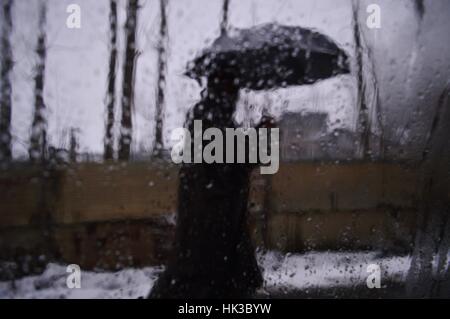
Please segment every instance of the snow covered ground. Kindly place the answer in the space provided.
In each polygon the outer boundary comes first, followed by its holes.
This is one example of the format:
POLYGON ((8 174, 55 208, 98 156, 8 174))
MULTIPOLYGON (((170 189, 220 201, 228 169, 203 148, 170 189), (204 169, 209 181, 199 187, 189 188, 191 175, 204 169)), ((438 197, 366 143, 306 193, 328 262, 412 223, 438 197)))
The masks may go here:
MULTIPOLYGON (((381 271, 381 284, 385 281, 394 282, 403 282, 410 265, 410 257, 378 257, 377 253, 373 252, 346 253, 340 252, 313 252, 305 254, 282 254, 271 251, 258 256, 260 264, 264 271, 265 285, 263 289, 267 291, 292 290, 314 288, 343 287, 349 287, 357 285, 364 285, 368 276, 367 267, 371 264, 377 264, 381 271)), ((66 283, 68 274, 65 265, 49 264, 42 275, 25 277, 14 282, 0 282, 0 298, 133 298, 144 297, 148 294, 162 269, 162 267, 148 267, 140 269, 126 269, 116 272, 103 272, 81 271, 81 289, 68 289, 66 283)))
POLYGON ((411 257, 407 256, 396 256, 380 258, 377 253, 373 252, 358 253, 352 252, 347 253, 325 252, 314 252, 302 255, 290 254, 284 255, 274 252, 269 252, 261 256, 261 265, 264 269, 265 287, 269 291, 280 290, 286 291, 313 288, 350 287, 360 285, 366 285, 367 278, 372 272, 368 266, 374 264, 379 266, 381 283, 383 288, 383 282, 404 282, 405 278, 410 266, 411 257))

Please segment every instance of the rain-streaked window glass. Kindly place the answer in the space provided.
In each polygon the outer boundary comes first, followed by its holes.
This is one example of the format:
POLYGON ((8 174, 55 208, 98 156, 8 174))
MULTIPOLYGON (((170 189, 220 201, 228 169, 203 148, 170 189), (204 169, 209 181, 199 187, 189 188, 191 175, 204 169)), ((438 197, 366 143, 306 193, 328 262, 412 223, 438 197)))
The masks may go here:
POLYGON ((450 27, 450 3, 445 0, 428 1, 416 0, 279 0, 0 0, 0 298, 349 298, 450 297, 450 42, 446 41, 450 27))

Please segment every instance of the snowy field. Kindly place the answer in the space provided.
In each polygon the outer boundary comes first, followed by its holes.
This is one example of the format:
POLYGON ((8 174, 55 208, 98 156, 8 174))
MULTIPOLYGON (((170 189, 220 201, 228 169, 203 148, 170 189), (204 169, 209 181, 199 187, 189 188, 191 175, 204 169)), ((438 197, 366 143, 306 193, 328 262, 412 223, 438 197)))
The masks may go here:
MULTIPOLYGON (((304 254, 281 254, 273 251, 258 255, 259 261, 264 273, 265 284, 260 293, 278 291, 304 290, 312 288, 348 287, 360 285, 365 285, 368 274, 367 269, 370 264, 377 264, 381 271, 381 282, 403 282, 410 265, 410 257, 378 257, 377 253, 372 252, 348 253, 324 252, 315 252, 304 254)), ((81 278, 81 289, 67 289, 66 280, 68 275, 65 265, 49 264, 42 275, 25 277, 14 282, 0 282, 0 298, 135 298, 144 297, 148 294, 162 269, 162 267, 148 267, 140 269, 126 269, 116 272, 104 272, 82 271, 81 278)))

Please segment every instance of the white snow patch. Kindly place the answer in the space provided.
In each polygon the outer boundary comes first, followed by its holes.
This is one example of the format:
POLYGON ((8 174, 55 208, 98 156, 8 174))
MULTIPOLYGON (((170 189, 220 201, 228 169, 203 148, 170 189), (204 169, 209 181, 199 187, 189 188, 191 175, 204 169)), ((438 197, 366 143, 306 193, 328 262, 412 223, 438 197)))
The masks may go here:
POLYGON ((261 256, 260 263, 264 270, 264 276, 266 289, 298 289, 336 287, 349 287, 362 284, 364 285, 369 274, 367 270, 368 265, 372 264, 376 264, 380 266, 381 274, 381 282, 388 280, 398 282, 404 281, 410 265, 410 256, 400 256, 377 258, 376 252, 358 253, 313 252, 302 255, 283 255, 272 251, 261 256))
POLYGON ((0 298, 50 299, 134 299, 147 296, 157 278, 158 274, 162 271, 162 267, 148 267, 140 269, 126 269, 116 272, 104 272, 82 271, 81 276, 81 288, 68 289, 66 282, 67 278, 66 266, 50 263, 42 274, 37 276, 31 276, 16 280, 13 286, 13 282, 0 282, 0 298))
MULTIPOLYGON (((366 267, 370 264, 378 264, 382 270, 381 279, 382 283, 386 280, 403 282, 410 265, 410 257, 390 257, 378 258, 376 253, 372 252, 347 253, 325 252, 313 252, 305 254, 282 254, 278 252, 270 251, 258 256, 260 265, 263 269, 266 290, 293 289, 305 289, 313 287, 343 287, 364 284, 368 275, 366 267)), ((163 267, 148 267, 140 269, 126 269, 115 272, 82 271, 81 278, 81 288, 68 289, 66 283, 67 275, 66 266, 50 263, 42 275, 25 277, 13 282, 0 282, 0 298, 54 298, 78 299, 133 298, 146 297, 154 284, 163 267)))

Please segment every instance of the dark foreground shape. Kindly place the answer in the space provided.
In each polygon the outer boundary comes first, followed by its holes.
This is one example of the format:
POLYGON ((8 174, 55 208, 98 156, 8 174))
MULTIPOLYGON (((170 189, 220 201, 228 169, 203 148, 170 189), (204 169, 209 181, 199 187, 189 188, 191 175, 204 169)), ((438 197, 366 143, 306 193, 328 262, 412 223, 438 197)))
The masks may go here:
POLYGON ((203 298, 244 297, 252 295, 255 289, 262 283, 262 279, 251 244, 246 225, 246 208, 248 192, 248 168, 220 165, 199 165, 188 167, 183 167, 180 172, 179 209, 174 255, 166 270, 159 279, 151 294, 151 297, 162 298, 203 298))
MULTIPOLYGON (((262 276, 258 267, 246 223, 247 204, 249 191, 249 180, 252 167, 246 164, 224 164, 216 163, 210 164, 202 163, 200 164, 182 164, 179 175, 180 180, 178 194, 178 213, 174 249, 166 270, 159 278, 149 297, 154 298, 233 298, 248 297, 254 294, 255 289, 262 284, 262 276)), ((193 121, 200 119, 204 129, 215 127, 223 130, 235 126, 232 119, 238 95, 238 88, 233 85, 233 76, 222 73, 213 77, 217 81, 209 80, 208 87, 200 103, 195 106, 188 120, 187 126, 193 136, 193 121)))
MULTIPOLYGON (((255 258, 246 226, 246 214, 249 185, 250 166, 243 164, 183 164, 180 173, 180 180, 177 227, 174 254, 166 270, 156 284, 150 297, 171 298, 196 298, 245 297, 253 294, 255 290, 262 282, 262 277, 255 258)), ((240 31, 233 37, 223 33, 204 54, 196 59, 188 69, 187 75, 198 80, 206 78, 208 87, 202 101, 194 107, 188 126, 193 137, 193 120, 203 120, 203 129, 214 127, 222 129, 233 127, 233 116, 240 88, 264 90, 295 85, 309 84, 341 74, 349 73, 348 56, 339 46, 326 36, 314 31, 302 28, 269 24, 240 31)))

